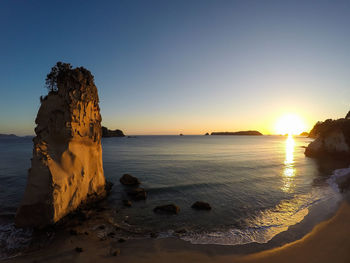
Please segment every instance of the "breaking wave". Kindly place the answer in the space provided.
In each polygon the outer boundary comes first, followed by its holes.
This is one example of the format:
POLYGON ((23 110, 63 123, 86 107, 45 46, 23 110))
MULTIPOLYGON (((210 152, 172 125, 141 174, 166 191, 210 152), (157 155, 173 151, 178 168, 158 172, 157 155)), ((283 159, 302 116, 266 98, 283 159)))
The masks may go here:
POLYGON ((339 197, 330 187, 320 189, 314 189, 310 194, 302 195, 297 195, 290 200, 285 200, 272 209, 261 211, 255 218, 246 220, 247 227, 242 229, 234 228, 222 231, 195 233, 188 233, 180 238, 191 243, 194 244, 207 244, 230 245, 239 245, 251 243, 266 243, 279 233, 286 231, 289 227, 302 221, 309 212, 309 208, 319 202, 324 201, 329 201, 333 206, 339 201, 339 197))

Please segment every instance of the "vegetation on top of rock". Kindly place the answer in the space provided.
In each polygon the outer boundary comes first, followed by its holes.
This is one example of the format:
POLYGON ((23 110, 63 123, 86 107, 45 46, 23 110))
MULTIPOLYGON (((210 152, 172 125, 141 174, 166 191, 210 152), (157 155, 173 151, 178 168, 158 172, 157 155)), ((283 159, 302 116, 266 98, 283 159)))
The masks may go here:
POLYGON ((258 131, 252 130, 248 130, 250 131, 246 131, 230 132, 212 132, 211 135, 246 135, 257 136, 264 135, 258 131))
POLYGON ((51 68, 51 69, 50 73, 48 73, 45 80, 46 88, 47 88, 49 92, 56 92, 58 91, 58 87, 57 85, 59 77, 63 76, 61 75, 72 69, 72 67, 70 63, 57 62, 55 66, 51 68))
MULTIPOLYGON (((71 99, 72 100, 76 99, 84 101, 92 101, 99 102, 96 85, 95 87, 94 82, 94 78, 90 71, 83 67, 78 67, 73 69, 71 64, 61 62, 57 62, 55 66, 51 68, 51 72, 47 74, 45 81, 45 85, 49 92, 49 94, 59 94, 62 96, 67 93, 66 88, 68 92, 75 90, 74 95, 71 99)), ((44 101, 48 97, 40 97, 40 102, 44 101)))
POLYGON ((118 129, 114 130, 110 130, 106 127, 102 126, 102 137, 125 137, 124 132, 118 129))

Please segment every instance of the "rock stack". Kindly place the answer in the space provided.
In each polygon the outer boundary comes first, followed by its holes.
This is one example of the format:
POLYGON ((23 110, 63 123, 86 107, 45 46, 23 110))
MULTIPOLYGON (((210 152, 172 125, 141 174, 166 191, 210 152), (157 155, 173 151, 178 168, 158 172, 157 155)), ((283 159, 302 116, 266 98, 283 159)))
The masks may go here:
POLYGON ((51 71, 51 88, 49 94, 41 100, 41 105, 35 121, 37 125, 35 129, 36 136, 33 140, 34 144, 33 156, 28 174, 27 184, 22 202, 17 212, 15 222, 18 227, 43 227, 56 222, 69 213, 77 209, 80 205, 101 199, 106 196, 105 184, 106 184, 103 170, 101 140, 101 119, 98 94, 93 77, 89 71, 82 67, 73 69, 67 64, 58 63, 51 71))

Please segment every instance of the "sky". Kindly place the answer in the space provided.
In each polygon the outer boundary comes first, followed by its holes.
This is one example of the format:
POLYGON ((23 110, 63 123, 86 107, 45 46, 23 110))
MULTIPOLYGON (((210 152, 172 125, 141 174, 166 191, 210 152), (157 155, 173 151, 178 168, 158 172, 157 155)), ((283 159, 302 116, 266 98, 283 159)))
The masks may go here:
POLYGON ((34 135, 35 118, 40 105, 39 97, 47 93, 44 85, 46 75, 58 60, 71 64, 75 67, 84 66, 92 72, 99 92, 102 124, 111 129, 121 129, 127 134, 201 134, 214 131, 258 130, 265 134, 275 133, 275 122, 284 114, 295 114, 301 117, 308 131, 317 120, 344 117, 350 108, 350 1, 212 1, 199 0, 175 1, 60 1, 0 0, 0 133, 14 133, 20 135, 34 135))

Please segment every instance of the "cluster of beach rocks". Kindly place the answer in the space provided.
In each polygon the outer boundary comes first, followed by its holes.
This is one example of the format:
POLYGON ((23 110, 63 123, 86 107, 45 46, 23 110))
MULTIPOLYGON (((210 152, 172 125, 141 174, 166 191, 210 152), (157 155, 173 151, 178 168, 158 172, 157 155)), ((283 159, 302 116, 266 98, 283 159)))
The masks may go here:
MULTIPOLYGON (((147 196, 147 193, 144 188, 137 187, 141 184, 141 183, 139 179, 129 174, 124 174, 120 179, 120 183, 126 186, 131 187, 133 187, 131 189, 127 190, 127 194, 134 200, 138 201, 139 200, 146 200, 147 196)), ((156 213, 165 214, 177 214, 180 212, 180 208, 176 204, 170 203, 171 204, 159 205, 161 206, 157 206, 152 210, 156 213)), ((209 203, 201 201, 197 201, 191 206, 193 209, 200 210, 211 210, 211 207, 209 203)), ((123 202, 124 206, 130 207, 132 204, 130 200, 124 199, 123 202)))

